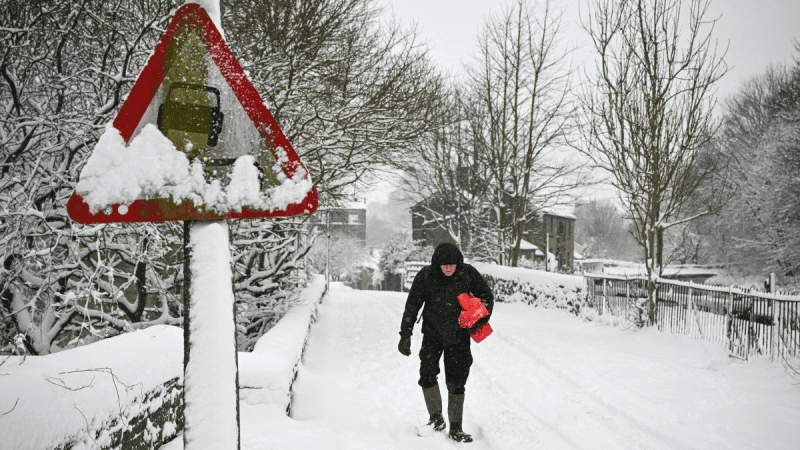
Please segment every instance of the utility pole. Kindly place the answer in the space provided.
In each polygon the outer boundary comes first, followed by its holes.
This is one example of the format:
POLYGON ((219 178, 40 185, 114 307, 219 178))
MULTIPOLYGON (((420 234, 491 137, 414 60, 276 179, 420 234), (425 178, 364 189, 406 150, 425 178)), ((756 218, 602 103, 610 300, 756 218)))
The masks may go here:
POLYGON ((326 262, 325 271, 326 287, 326 291, 329 291, 330 287, 330 272, 329 268, 330 264, 330 246, 331 242, 330 227, 330 209, 326 209, 326 262))
POLYGON ((550 264, 549 259, 550 249, 549 242, 550 236, 550 232, 546 233, 545 248, 545 271, 550 271, 550 264))

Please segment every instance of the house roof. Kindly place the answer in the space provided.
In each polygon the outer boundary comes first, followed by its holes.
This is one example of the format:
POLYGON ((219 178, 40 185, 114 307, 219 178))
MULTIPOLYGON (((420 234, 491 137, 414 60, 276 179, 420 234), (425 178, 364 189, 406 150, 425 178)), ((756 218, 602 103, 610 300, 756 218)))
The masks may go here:
POLYGON ((543 209, 543 214, 559 217, 576 220, 576 216, 572 212, 575 208, 561 207, 554 207, 550 208, 543 209))

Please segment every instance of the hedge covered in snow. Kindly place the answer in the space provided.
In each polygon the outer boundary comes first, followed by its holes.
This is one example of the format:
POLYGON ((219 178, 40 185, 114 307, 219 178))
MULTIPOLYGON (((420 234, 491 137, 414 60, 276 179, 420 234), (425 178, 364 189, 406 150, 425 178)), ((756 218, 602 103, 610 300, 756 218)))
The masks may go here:
POLYGON ((495 301, 512 303, 517 302, 525 303, 534 306, 553 309, 564 309, 576 315, 580 313, 580 308, 585 299, 585 282, 582 276, 567 275, 523 268, 516 268, 483 263, 473 263, 486 280, 495 296, 495 301))

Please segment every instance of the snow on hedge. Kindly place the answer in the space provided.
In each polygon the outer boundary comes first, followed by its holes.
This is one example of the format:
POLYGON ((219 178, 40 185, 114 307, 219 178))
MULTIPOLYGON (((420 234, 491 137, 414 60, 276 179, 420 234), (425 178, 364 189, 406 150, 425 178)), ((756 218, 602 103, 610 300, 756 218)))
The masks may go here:
POLYGON ((228 185, 223 187, 218 179, 206 182, 202 163, 196 160, 190 163, 185 153, 177 150, 174 144, 152 124, 147 125, 126 145, 118 130, 109 124, 100 138, 82 171, 76 190, 84 199, 93 213, 116 204, 127 205, 138 199, 171 198, 176 204, 188 199, 198 207, 202 206, 220 213, 239 211, 244 207, 262 210, 285 209, 289 204, 300 203, 313 187, 309 174, 303 167, 299 167, 291 178, 285 175, 282 168, 288 157, 282 148, 276 149, 277 159, 272 169, 280 184, 262 191, 258 172, 253 155, 240 156, 235 162, 228 185))
POLYGON ((113 418, 130 418, 138 415, 143 407, 155 412, 166 398, 160 397, 142 406, 142 400, 147 393, 157 389, 172 378, 181 377, 183 369, 183 333, 181 328, 170 326, 156 326, 125 334, 66 351, 43 356, 11 357, 0 358, 0 414, 0 449, 29 450, 55 448, 65 443, 75 442, 74 449, 94 449, 110 443, 111 434, 122 429, 125 423, 114 423, 113 418))
POLYGON ((564 309, 578 315, 585 293, 585 281, 582 276, 568 275, 530 269, 510 267, 484 263, 472 263, 487 280, 495 296, 495 301, 511 303, 518 302, 540 307, 564 309))
POLYGON ((300 303, 288 311, 272 329, 259 339, 251 353, 239 353, 239 380, 241 400, 249 404, 279 404, 284 411, 289 405, 291 398, 291 388, 308 336, 309 329, 316 317, 317 307, 325 289, 325 278, 317 274, 311 284, 300 293, 300 303))

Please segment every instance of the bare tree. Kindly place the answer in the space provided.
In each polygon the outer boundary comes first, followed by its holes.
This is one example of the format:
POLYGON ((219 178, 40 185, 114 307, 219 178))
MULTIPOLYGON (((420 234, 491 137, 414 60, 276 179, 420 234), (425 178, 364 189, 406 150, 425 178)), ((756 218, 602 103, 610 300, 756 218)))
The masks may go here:
POLYGON ((646 268, 649 278, 649 318, 652 324, 656 315, 655 278, 661 275, 663 267, 663 234, 665 229, 718 211, 725 199, 724 193, 714 190, 700 203, 701 209, 688 211, 687 204, 702 181, 716 170, 714 162, 703 158, 700 150, 709 142, 718 126, 712 115, 714 104, 713 87, 727 69, 711 40, 714 22, 706 18, 709 0, 690 0, 687 6, 679 0, 597 0, 585 26, 598 58, 595 75, 588 75, 583 98, 582 149, 597 166, 611 172, 613 185, 617 188, 626 214, 633 224, 633 235, 644 251, 646 268), (681 15, 688 10, 688 18, 681 15))
POLYGON ((629 233, 629 225, 621 215, 614 203, 609 200, 595 200, 578 204, 575 210, 576 221, 575 228, 575 241, 584 245, 583 256, 590 258, 605 258, 637 261, 640 257, 638 246, 629 233))
POLYGON ((392 23, 384 24, 379 21, 380 10, 373 0, 253 0, 245 2, 234 2, 226 8, 225 17, 229 39, 254 83, 312 175, 324 205, 331 205, 352 195, 355 186, 367 176, 391 163, 395 155, 433 128, 443 82, 431 65, 424 49, 418 42, 414 31, 408 31, 392 23))
POLYGON ((474 132, 460 92, 456 87, 438 116, 438 128, 421 139, 406 158, 398 159, 400 167, 404 174, 401 180, 401 190, 414 205, 411 213, 418 215, 417 219, 443 230, 451 241, 457 243, 466 254, 472 257, 493 257, 492 253, 485 248, 482 233, 486 228, 490 210, 488 206, 487 197, 491 175, 481 163, 481 157, 476 152, 474 132))
POLYGON ((697 231, 710 248, 717 250, 716 257, 719 262, 725 262, 732 271, 740 271, 744 274, 762 276, 773 271, 782 278, 796 276, 800 270, 800 219, 798 202, 800 163, 800 127, 800 57, 793 65, 772 67, 741 85, 738 91, 726 100, 720 133, 713 151, 732 160, 730 181, 736 188, 736 194, 718 215, 703 220, 697 231))
MULTIPOLYGON (((159 0, 108 3, 95 0, 71 0, 58 3, 9 0, 0 4, 0 141, 0 236, 2 318, 27 336, 26 343, 32 353, 48 353, 73 344, 156 323, 181 324, 181 229, 173 224, 114 225, 87 227, 72 223, 64 209, 80 171, 106 123, 110 121, 181 1, 159 0)), ((236 2, 224 10, 229 43, 306 162, 327 202, 342 197, 350 185, 383 162, 429 124, 428 108, 438 83, 413 35, 394 27, 382 28, 376 21, 377 11, 368 0, 236 2)), ((311 241, 301 237, 302 220, 258 220, 240 224, 233 239, 237 306, 247 339, 256 338, 268 322, 270 305, 290 297, 311 241)))
POLYGON ((31 354, 40 354, 154 323, 180 323, 180 305, 177 300, 180 276, 173 265, 175 236, 168 226, 145 225, 85 227, 72 222, 64 209, 81 168, 106 123, 112 118, 125 92, 144 63, 176 5, 175 1, 124 2, 111 3, 91 0, 55 2, 33 2, 10 0, 0 4, 0 167, 0 297, 5 318, 12 320, 31 354))
MULTIPOLYGON (((352 198, 353 193, 364 179, 394 160, 396 153, 409 146, 431 127, 441 82, 429 62, 413 31, 378 22, 380 11, 373 0, 251 0, 227 4, 222 18, 229 44, 295 149, 310 171, 319 192, 321 205, 332 206, 352 198)), ((235 286, 237 307, 248 313, 239 316, 244 332, 243 349, 259 337, 280 314, 284 300, 291 298, 296 271, 318 269, 319 255, 312 247, 324 238, 303 237, 301 219, 255 220, 234 230, 234 256, 238 280, 235 286)))
POLYGON ((500 261, 508 260, 515 267, 519 261, 521 241, 535 215, 543 208, 568 203, 572 200, 571 192, 586 181, 586 175, 564 149, 573 107, 570 97, 571 69, 568 64, 568 51, 559 46, 561 15, 552 8, 549 0, 540 6, 526 0, 516 0, 511 8, 489 20, 480 35, 477 63, 469 69, 469 115, 476 138, 475 147, 483 165, 490 173, 491 191, 490 202, 494 209, 496 248, 500 261))

